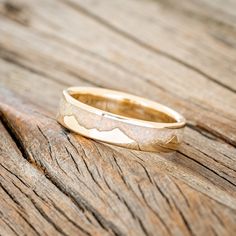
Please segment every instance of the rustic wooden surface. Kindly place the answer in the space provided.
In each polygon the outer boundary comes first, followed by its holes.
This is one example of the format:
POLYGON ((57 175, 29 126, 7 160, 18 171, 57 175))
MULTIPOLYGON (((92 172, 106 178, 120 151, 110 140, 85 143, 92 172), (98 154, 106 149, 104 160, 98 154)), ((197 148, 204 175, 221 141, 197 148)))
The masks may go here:
POLYGON ((0 182, 1 186, 0 235, 163 235, 235 235, 236 229, 236 56, 236 1, 186 0, 182 1, 166 0, 39 0, 0 0, 0 182), (183 144, 178 152, 167 155, 134 151, 99 143, 68 132, 55 121, 55 115, 60 95, 63 87, 89 85, 115 89, 143 96, 165 104, 181 112, 188 120, 183 144))

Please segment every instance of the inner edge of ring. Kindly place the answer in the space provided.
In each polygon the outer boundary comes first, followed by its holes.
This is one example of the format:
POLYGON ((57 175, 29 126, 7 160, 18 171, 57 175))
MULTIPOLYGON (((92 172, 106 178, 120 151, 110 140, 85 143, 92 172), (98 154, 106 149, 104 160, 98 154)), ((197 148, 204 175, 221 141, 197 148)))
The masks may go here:
POLYGON ((122 92, 105 89, 100 88, 86 87, 72 87, 62 92, 67 100, 74 105, 78 106, 102 116, 104 116, 121 121, 141 126, 151 127, 158 128, 183 128, 186 123, 184 118, 178 113, 170 108, 166 106, 150 100, 140 97, 134 95, 128 94, 122 92), (129 102, 127 103, 134 104, 138 106, 142 109, 150 109, 160 114, 165 114, 163 115, 170 118, 175 122, 161 122, 149 120, 141 118, 136 118, 131 116, 121 115, 114 112, 110 112, 105 109, 91 105, 78 99, 78 96, 91 97, 97 97, 101 98, 110 102, 123 103, 118 100, 129 102))

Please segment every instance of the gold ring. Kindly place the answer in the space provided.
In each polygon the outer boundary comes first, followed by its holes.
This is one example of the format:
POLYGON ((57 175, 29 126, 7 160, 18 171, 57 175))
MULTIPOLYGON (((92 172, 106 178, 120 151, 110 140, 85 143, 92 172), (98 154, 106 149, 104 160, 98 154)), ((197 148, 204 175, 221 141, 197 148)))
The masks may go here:
POLYGON ((124 147, 138 150, 149 151, 154 151, 169 152, 177 149, 183 137, 183 132, 186 121, 183 116, 168 107, 147 99, 121 92, 106 89, 91 87, 72 87, 63 91, 63 95, 61 100, 57 117, 58 122, 70 130, 89 138, 124 147))

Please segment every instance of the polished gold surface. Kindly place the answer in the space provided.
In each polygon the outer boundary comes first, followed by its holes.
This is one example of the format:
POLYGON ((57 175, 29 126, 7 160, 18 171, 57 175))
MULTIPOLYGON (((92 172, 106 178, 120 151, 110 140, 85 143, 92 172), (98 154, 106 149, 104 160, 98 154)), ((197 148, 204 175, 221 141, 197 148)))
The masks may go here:
POLYGON ((158 103, 139 97, 125 93, 111 90, 89 87, 73 87, 63 91, 63 96, 61 100, 57 118, 60 123, 67 128, 75 132, 90 138, 125 147, 133 149, 148 151, 162 151, 166 152, 176 150, 182 139, 185 120, 180 114, 169 108, 158 103))
POLYGON ((91 94, 87 93, 89 94, 73 94, 72 97, 88 105, 102 110, 122 116, 126 117, 155 122, 160 122, 171 123, 176 122, 176 120, 170 116, 160 111, 150 108, 152 107, 147 107, 140 104, 136 101, 126 98, 115 99, 111 98, 107 99, 107 97, 103 96, 98 96, 91 94))

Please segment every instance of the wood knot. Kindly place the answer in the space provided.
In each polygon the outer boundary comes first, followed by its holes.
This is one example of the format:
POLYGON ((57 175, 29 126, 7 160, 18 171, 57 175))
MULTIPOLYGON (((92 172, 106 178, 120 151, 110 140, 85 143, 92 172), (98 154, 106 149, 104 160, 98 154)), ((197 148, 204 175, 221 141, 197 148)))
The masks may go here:
POLYGON ((29 25, 29 12, 26 6, 15 2, 13 1, 6 1, 1 4, 0 2, 0 13, 2 14, 8 18, 17 22, 24 25, 29 25))
POLYGON ((4 5, 6 12, 13 14, 19 14, 22 10, 21 6, 13 4, 12 2, 5 2, 4 5))

